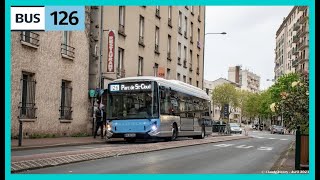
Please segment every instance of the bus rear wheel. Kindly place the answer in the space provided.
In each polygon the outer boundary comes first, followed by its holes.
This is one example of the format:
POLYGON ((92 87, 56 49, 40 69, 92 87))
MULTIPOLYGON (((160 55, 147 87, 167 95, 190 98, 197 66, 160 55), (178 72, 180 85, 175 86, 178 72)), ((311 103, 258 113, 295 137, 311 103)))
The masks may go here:
POLYGON ((201 128, 201 134, 193 137, 193 139, 204 139, 205 137, 205 128, 203 125, 201 128))

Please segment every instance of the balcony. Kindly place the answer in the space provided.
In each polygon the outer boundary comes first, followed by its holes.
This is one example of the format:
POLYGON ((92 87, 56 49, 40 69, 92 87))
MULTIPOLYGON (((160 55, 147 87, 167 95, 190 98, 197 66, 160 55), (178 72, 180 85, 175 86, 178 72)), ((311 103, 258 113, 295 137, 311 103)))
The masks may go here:
POLYGON ((302 28, 301 28, 297 31, 296 36, 299 37, 300 37, 302 30, 302 28))
POLYGON ((125 30, 125 26, 120 24, 119 23, 119 27, 118 34, 119 34, 125 37, 126 37, 125 30))
POLYGON ((160 14, 160 9, 156 9, 156 11, 155 16, 160 19, 161 19, 160 14))
POLYGON ((307 47, 309 46, 309 40, 305 40, 307 41, 302 41, 299 45, 298 50, 302 50, 307 47))
POLYGON ((189 71, 192 72, 193 71, 192 67, 192 63, 189 63, 189 71))
POLYGON ((187 39, 188 39, 187 35, 187 31, 184 31, 184 38, 187 39))
POLYGON ((66 44, 63 44, 62 42, 61 47, 61 51, 62 57, 69 59, 74 59, 75 57, 74 58, 75 52, 75 48, 70 46, 66 44))
POLYGON ((305 26, 304 25, 301 29, 300 37, 301 35, 301 37, 305 35, 309 32, 309 29, 305 26))
POLYGON ((197 46, 200 50, 201 46, 201 45, 199 41, 197 41, 197 46))
POLYGON ((198 76, 200 73, 199 67, 197 67, 196 72, 198 76))
POLYGON ((297 43, 298 42, 300 38, 297 36, 293 36, 293 43, 297 43))
POLYGON ((177 64, 181 66, 182 64, 181 63, 181 59, 182 58, 178 57, 178 63, 177 64))
POLYGON ((140 45, 144 47, 145 47, 144 42, 144 37, 143 36, 139 36, 139 43, 138 41, 139 45, 140 45))
POLYGON ((201 19, 199 14, 198 17, 198 21, 201 22, 201 19))
POLYGON ((309 18, 308 16, 304 16, 300 18, 299 21, 300 24, 304 24, 309 18))
POLYGON ((307 6, 298 6, 298 9, 299 11, 303 11, 307 9, 307 6))
POLYGON ((39 34, 29 31, 22 31, 20 35, 21 37, 20 42, 21 40, 21 44, 32 47, 37 49, 39 45, 39 34))
POLYGON ((167 60, 171 61, 172 60, 171 57, 171 52, 167 52, 167 60))
POLYGON ((183 62, 183 67, 186 68, 187 68, 187 63, 186 58, 183 62))
POLYGON ((168 26, 172 28, 172 19, 170 18, 168 18, 168 26))
POLYGON ((181 36, 182 34, 182 28, 180 27, 178 27, 178 32, 181 36))
POLYGON ((300 27, 299 23, 295 23, 293 27, 293 31, 297 31, 300 27))
POLYGON ((299 50, 298 52, 297 47, 293 49, 292 52, 293 55, 298 55, 299 54, 299 50))
POLYGON ((155 44, 155 52, 156 54, 160 54, 159 49, 159 45, 157 44, 155 44))

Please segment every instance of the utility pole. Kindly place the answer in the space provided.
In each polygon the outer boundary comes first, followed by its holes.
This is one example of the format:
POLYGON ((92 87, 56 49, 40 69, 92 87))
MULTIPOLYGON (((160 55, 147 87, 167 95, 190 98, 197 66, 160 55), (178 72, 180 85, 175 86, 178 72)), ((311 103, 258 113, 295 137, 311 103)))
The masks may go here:
POLYGON ((102 86, 102 48, 103 42, 102 44, 103 36, 103 6, 100 6, 100 17, 101 15, 100 20, 100 49, 99 64, 99 85, 100 91, 103 87, 102 86))

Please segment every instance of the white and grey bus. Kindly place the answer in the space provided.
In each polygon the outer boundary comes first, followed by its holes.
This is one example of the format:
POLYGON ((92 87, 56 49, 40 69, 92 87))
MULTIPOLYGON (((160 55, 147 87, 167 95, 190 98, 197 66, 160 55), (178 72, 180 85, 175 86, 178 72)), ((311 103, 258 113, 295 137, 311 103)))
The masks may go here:
POLYGON ((167 80, 162 78, 154 77, 141 76, 139 77, 131 77, 114 80, 108 85, 107 96, 107 126, 106 130, 107 138, 123 138, 130 143, 137 139, 156 138, 164 138, 168 140, 174 140, 178 137, 184 137, 203 138, 207 135, 212 133, 212 121, 209 116, 210 108, 210 99, 208 95, 199 88, 190 85, 176 80, 167 80))

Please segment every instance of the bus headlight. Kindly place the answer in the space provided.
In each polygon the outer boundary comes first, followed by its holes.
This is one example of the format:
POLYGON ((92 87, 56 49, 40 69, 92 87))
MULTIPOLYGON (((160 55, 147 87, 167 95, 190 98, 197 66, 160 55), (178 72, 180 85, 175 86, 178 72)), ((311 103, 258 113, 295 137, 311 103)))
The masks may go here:
POLYGON ((111 125, 109 124, 107 124, 107 130, 110 131, 111 131, 111 125))
POLYGON ((152 131, 153 131, 157 130, 157 127, 154 123, 151 127, 152 131))

